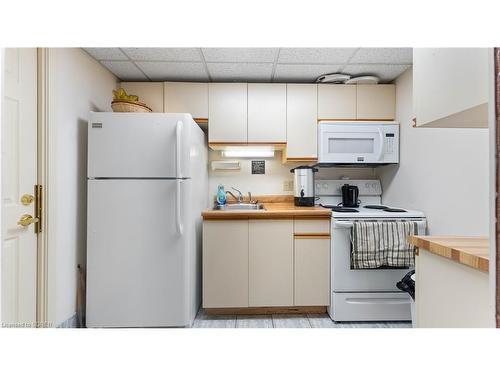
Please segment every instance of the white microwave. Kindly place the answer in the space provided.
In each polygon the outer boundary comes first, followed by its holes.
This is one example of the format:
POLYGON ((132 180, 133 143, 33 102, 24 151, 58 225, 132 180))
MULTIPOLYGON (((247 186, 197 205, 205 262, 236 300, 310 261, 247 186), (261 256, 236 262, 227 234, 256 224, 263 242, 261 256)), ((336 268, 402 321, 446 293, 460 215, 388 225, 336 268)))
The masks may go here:
POLYGON ((394 122, 370 122, 320 121, 318 131, 318 164, 325 164, 348 165, 357 164, 397 164, 399 161, 399 124, 394 122))

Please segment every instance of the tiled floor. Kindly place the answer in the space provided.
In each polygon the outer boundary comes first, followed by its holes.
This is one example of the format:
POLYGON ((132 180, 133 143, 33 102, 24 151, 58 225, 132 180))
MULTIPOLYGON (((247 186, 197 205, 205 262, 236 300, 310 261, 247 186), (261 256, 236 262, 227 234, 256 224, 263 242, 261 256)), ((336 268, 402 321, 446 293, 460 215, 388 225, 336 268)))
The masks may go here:
POLYGON ((280 315, 276 314, 270 315, 208 315, 204 313, 203 308, 199 310, 192 328, 411 328, 411 322, 369 322, 337 323, 333 322, 327 314, 300 314, 280 315))

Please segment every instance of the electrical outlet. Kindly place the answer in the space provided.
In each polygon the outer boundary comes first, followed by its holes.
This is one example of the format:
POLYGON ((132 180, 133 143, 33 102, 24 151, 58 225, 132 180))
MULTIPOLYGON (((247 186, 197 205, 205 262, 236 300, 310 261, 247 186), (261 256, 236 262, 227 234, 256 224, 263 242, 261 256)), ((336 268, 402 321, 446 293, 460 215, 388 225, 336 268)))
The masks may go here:
POLYGON ((293 191, 293 181, 291 180, 287 181, 284 181, 283 184, 283 191, 288 192, 293 191))

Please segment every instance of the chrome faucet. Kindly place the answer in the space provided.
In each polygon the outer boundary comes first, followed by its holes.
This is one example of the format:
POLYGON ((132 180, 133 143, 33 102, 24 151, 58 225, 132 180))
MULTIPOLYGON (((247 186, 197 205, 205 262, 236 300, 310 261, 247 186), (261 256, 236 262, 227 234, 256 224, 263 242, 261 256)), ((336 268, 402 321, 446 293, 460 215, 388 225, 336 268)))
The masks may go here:
POLYGON ((238 203, 242 203, 243 197, 241 191, 233 187, 230 188, 232 189, 238 193, 238 197, 237 197, 230 191, 226 191, 226 194, 230 194, 238 203))

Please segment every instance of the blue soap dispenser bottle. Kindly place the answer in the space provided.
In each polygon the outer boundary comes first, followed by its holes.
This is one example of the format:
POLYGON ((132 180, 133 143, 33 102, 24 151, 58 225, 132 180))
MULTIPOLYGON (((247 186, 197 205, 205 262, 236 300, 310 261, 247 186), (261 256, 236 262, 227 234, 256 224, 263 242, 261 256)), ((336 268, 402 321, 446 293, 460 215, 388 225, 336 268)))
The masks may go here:
POLYGON ((218 185, 217 197, 217 201, 218 205, 225 205, 226 203, 226 195, 225 190, 223 185, 218 185))

